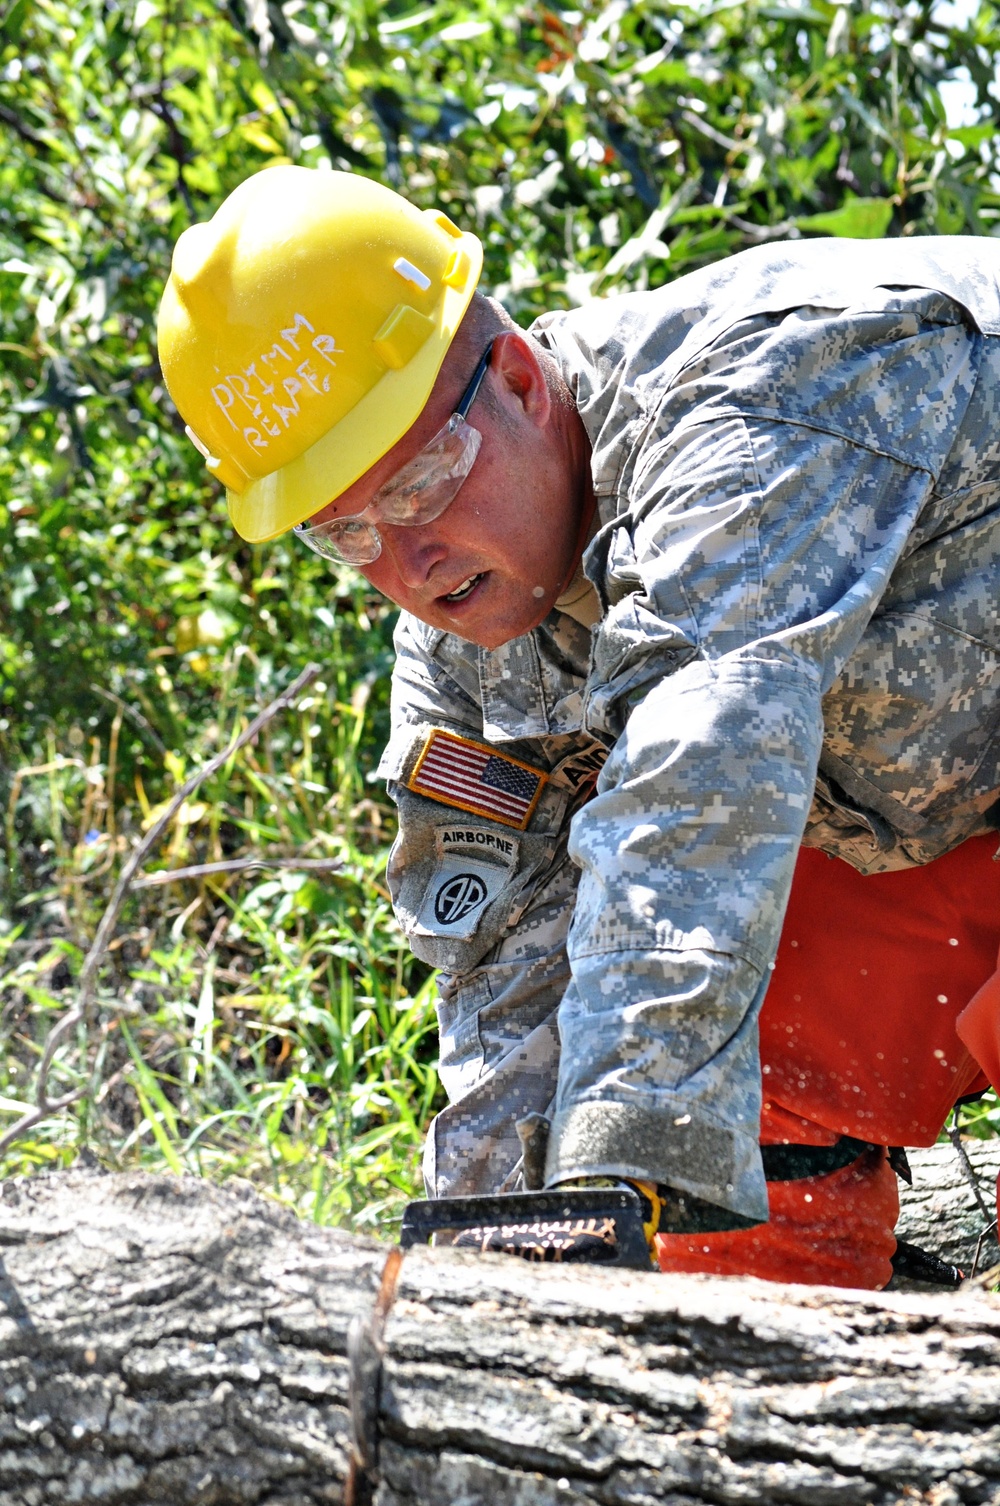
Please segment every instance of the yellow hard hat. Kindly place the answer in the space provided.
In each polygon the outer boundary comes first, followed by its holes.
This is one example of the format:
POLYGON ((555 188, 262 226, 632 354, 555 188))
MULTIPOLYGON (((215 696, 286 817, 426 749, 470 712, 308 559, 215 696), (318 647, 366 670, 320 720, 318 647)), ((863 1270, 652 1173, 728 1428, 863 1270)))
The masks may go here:
POLYGON ((417 209, 387 187, 355 174, 276 165, 249 178, 226 199, 209 222, 191 226, 178 240, 158 316, 159 357, 168 389, 210 471, 226 485, 230 516, 239 535, 254 542, 270 539, 311 516, 370 468, 412 426, 422 410, 480 277, 483 247, 473 234, 460 231, 441 211, 417 209))

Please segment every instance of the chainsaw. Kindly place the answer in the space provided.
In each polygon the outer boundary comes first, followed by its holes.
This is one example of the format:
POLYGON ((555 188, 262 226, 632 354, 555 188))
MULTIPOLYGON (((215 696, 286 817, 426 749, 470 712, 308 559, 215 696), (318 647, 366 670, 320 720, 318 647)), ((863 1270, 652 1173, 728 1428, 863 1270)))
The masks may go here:
POLYGON ((649 1216, 638 1191, 627 1184, 543 1189, 545 1151, 550 1121, 540 1114, 531 1114, 516 1124, 522 1147, 522 1178, 528 1190, 523 1192, 423 1200, 410 1203, 404 1212, 400 1241, 402 1248, 431 1243, 516 1255, 531 1261, 598 1264, 647 1271, 654 1267, 643 1219, 649 1216))

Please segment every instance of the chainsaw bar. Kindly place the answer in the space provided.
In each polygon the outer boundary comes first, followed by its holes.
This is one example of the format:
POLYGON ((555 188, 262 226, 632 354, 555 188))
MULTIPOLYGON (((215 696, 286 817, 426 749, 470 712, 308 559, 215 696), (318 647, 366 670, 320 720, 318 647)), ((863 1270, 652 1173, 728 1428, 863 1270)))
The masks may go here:
POLYGON ((509 1254, 538 1262, 589 1263, 647 1271, 653 1268, 638 1194, 627 1188, 614 1189, 567 1188, 547 1191, 424 1200, 410 1203, 404 1211, 400 1242, 403 1249, 433 1240, 454 1247, 509 1254))

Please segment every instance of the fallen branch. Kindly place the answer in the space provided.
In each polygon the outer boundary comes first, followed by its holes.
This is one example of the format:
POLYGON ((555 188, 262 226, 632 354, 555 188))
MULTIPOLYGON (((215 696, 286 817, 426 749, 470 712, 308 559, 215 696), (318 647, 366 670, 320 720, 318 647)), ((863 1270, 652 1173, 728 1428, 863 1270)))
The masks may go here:
POLYGON ((90 689, 96 694, 116 705, 123 714, 128 717, 141 732, 146 735, 160 754, 165 755, 168 750, 156 730, 145 715, 118 695, 92 682, 90 689))
POLYGON ((956 1107, 953 1123, 947 1129, 947 1133, 961 1167, 962 1173, 973 1192, 978 1207, 985 1221, 989 1221, 993 1215, 980 1187, 978 1178, 962 1140, 959 1119, 959 1112, 956 1107))
POLYGON ((263 858, 251 857, 240 859, 226 860, 148 874, 134 880, 133 889, 158 887, 178 881, 222 874, 234 874, 250 870, 281 869, 309 872, 333 872, 341 870, 344 865, 340 860, 332 859, 263 858))

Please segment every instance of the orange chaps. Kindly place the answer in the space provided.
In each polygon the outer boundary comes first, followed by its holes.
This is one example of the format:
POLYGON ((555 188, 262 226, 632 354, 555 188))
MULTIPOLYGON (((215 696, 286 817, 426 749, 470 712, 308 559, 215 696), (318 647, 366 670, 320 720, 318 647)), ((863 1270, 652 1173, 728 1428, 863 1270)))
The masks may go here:
POLYGON ((813 849, 801 850, 774 971, 760 1018, 760 1050, 764 1090, 761 1144, 830 1146, 845 1135, 875 1144, 850 1165, 827 1175, 768 1182, 770 1222, 738 1232, 657 1237, 661 1270, 755 1275, 773 1281, 879 1288, 890 1278, 898 1204, 896 1181, 883 1146, 933 1144, 957 1098, 1000 1082, 1000 863, 992 861, 998 838, 980 836, 925 867, 866 877, 813 849))

